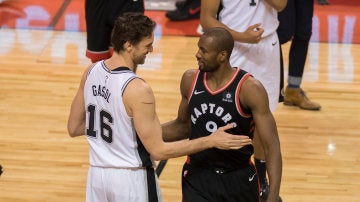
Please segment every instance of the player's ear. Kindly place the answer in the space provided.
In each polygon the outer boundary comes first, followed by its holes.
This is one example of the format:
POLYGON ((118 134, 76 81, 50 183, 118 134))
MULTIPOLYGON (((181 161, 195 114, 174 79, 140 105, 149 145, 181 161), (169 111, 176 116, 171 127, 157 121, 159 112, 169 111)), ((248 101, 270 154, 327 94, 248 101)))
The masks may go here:
POLYGON ((124 50, 129 51, 131 50, 132 46, 132 44, 128 41, 126 41, 123 46, 124 46, 124 50))
POLYGON ((218 59, 219 61, 223 61, 227 60, 228 56, 228 52, 224 50, 224 51, 219 52, 218 55, 218 59))

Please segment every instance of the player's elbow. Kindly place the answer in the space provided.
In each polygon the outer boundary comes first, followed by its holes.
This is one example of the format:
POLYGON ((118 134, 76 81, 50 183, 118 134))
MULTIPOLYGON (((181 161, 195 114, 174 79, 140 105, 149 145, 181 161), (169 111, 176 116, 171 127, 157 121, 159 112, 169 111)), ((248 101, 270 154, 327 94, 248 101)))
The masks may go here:
POLYGON ((284 10, 287 4, 287 1, 283 1, 282 3, 275 6, 273 7, 279 12, 280 12, 284 10))
POLYGON ((74 137, 78 136, 76 132, 76 131, 71 128, 68 127, 68 133, 70 137, 74 137))
POLYGON ((151 158, 156 161, 164 160, 168 159, 167 155, 163 153, 159 152, 153 152, 151 153, 150 154, 151 158))
POLYGON ((208 24, 206 20, 200 20, 200 24, 203 31, 205 31, 210 28, 211 28, 211 24, 209 22, 208 24))
POLYGON ((214 18, 205 13, 203 14, 202 12, 200 15, 200 24, 203 30, 209 29, 210 28, 214 26, 213 24, 212 26, 212 20, 216 20, 216 18, 214 18))
POLYGON ((154 154, 150 154, 151 158, 156 161, 164 160, 166 159, 161 156, 163 155, 154 154))
POLYGON ((159 146, 155 148, 154 148, 150 151, 149 152, 152 159, 156 161, 165 160, 170 158, 173 157, 172 152, 170 147, 165 146, 165 143, 163 146, 159 146))
POLYGON ((67 128, 69 136, 71 137, 75 137, 80 136, 84 134, 84 130, 79 130, 78 127, 74 127, 73 125, 69 124, 68 124, 67 128))
POLYGON ((275 7, 275 8, 277 12, 280 12, 284 10, 286 6, 287 5, 281 5, 277 7, 275 7))

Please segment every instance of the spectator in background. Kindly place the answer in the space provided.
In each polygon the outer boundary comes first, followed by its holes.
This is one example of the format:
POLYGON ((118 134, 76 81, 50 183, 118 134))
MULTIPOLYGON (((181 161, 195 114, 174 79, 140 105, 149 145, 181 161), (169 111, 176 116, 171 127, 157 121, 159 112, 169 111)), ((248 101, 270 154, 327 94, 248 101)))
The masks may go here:
POLYGON ((171 11, 167 11, 166 14, 165 14, 168 19, 172 21, 180 21, 194 19, 198 19, 200 16, 201 0, 186 0, 184 1, 179 1, 175 3, 176 9, 171 11))
MULTIPOLYGON (((302 109, 309 110, 318 110, 321 108, 320 104, 313 102, 309 99, 301 88, 301 84, 306 60, 307 56, 309 43, 312 32, 312 21, 314 6, 314 0, 288 0, 286 8, 282 11, 278 13, 278 18, 280 23, 277 31, 279 38, 281 44, 291 41, 291 44, 289 53, 288 76, 287 80, 288 84, 284 91, 284 104, 286 105, 297 106, 302 109)), ((283 61, 281 63, 283 66, 283 61)))
POLYGON ((87 45, 86 56, 94 63, 101 60, 109 58, 112 54, 113 50, 110 43, 111 33, 114 23, 115 19, 121 14, 128 12, 136 12, 144 14, 144 0, 85 0, 85 14, 87 37, 87 45))

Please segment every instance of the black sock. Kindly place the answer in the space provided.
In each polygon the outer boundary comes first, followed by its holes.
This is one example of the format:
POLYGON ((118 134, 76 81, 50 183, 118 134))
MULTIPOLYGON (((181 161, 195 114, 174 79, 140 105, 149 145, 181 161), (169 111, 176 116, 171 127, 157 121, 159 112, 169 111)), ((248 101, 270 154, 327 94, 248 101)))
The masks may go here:
POLYGON ((267 183, 266 176, 266 161, 264 160, 262 160, 254 158, 255 162, 255 165, 257 170, 260 183, 260 185, 263 185, 267 183))

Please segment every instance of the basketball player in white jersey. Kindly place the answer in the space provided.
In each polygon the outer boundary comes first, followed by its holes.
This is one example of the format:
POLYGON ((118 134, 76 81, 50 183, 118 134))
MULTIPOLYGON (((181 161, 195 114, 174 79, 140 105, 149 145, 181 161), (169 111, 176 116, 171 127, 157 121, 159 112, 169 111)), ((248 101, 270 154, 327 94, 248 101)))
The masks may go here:
MULTIPOLYGON (((280 48, 276 31, 278 26, 277 12, 285 8, 287 0, 202 0, 201 7, 200 22, 204 30, 214 27, 222 27, 230 31, 235 41, 234 48, 230 60, 231 65, 245 70, 251 74, 263 84, 267 92, 269 99, 270 108, 273 112, 275 110, 279 101, 281 76, 280 63, 280 48)), ((271 154, 265 152, 262 146, 261 141, 255 131, 253 143, 255 150, 254 156, 261 186, 261 198, 266 200, 267 194, 272 192, 271 188, 272 184, 271 180, 273 173, 273 162, 269 162, 265 163, 271 154), (268 184, 266 176, 266 170, 267 168, 270 184, 270 191, 268 191, 268 184)))
POLYGON ((72 103, 68 123, 68 131, 71 137, 75 137, 86 134, 87 139, 90 146, 90 164, 87 181, 86 192, 86 202, 153 202, 162 201, 159 185, 153 168, 154 164, 153 160, 159 160, 182 156, 210 148, 229 149, 238 149, 252 143, 247 136, 231 135, 223 131, 233 128, 233 124, 228 124, 208 136, 194 140, 185 140, 168 143, 163 142, 160 123, 155 111, 155 100, 154 95, 149 85, 135 74, 138 64, 144 64, 147 53, 152 52, 153 48, 155 22, 141 13, 128 13, 116 19, 111 39, 114 49, 114 53, 109 59, 100 61, 90 66, 84 73, 77 93, 72 103))

